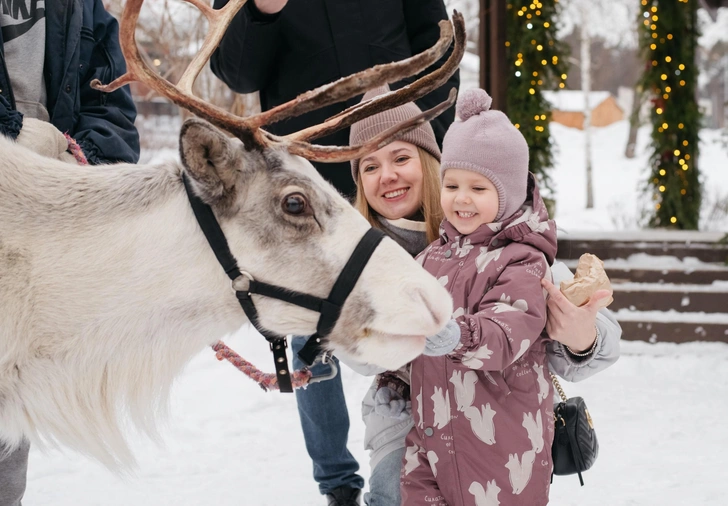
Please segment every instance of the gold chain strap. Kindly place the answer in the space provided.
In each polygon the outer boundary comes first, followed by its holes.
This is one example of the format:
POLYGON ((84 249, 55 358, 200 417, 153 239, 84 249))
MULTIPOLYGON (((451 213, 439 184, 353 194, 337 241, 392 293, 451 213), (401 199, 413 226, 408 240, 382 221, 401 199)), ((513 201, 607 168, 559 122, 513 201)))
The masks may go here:
POLYGON ((552 373, 550 373, 551 378, 553 383, 563 402, 567 402, 567 398, 556 376, 552 373))

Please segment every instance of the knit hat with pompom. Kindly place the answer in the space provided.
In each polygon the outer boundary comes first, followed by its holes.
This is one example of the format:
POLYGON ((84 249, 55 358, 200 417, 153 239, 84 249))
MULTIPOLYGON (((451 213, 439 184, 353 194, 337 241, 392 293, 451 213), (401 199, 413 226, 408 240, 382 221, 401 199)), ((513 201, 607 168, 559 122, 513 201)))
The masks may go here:
MULTIPOLYGON (((350 145, 357 145, 365 143, 384 131, 416 116, 422 112, 413 101, 395 108, 384 111, 354 123, 350 129, 350 145)), ((398 138, 398 140, 410 143, 423 149, 439 161, 441 154, 432 127, 428 121, 398 138)), ((383 94, 390 93, 389 85, 383 85, 367 92, 362 98, 362 102, 383 94)), ((355 182, 358 177, 359 159, 351 160, 352 176, 355 182)))
POLYGON ((482 89, 471 89, 461 93, 457 100, 456 111, 459 120, 451 125, 444 138, 441 162, 441 178, 446 170, 455 168, 469 170, 482 174, 492 182, 498 191, 499 207, 495 220, 499 221, 514 214, 525 203, 527 186, 529 157, 528 145, 520 131, 515 127, 504 113, 490 109, 492 98, 482 89))

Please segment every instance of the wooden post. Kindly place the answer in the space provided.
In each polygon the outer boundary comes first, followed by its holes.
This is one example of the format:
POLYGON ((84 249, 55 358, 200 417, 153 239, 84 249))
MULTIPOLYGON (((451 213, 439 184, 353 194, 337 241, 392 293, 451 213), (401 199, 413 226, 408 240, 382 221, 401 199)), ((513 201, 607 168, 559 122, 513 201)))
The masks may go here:
POLYGON ((507 39, 506 28, 507 20, 506 16, 507 0, 480 0, 480 14, 479 53, 481 62, 480 71, 480 86, 487 91, 493 100, 492 108, 507 113, 507 96, 506 92, 508 65, 506 59, 506 50, 505 43, 507 39))

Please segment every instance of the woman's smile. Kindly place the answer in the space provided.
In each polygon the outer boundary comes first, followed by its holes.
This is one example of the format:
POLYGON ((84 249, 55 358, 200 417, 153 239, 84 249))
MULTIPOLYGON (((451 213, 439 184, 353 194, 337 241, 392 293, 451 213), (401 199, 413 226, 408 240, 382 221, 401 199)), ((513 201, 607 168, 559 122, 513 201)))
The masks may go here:
POLYGON ((406 187, 407 188, 401 188, 394 190, 389 191, 384 193, 383 197, 389 201, 393 201, 402 199, 406 195, 410 188, 406 187))

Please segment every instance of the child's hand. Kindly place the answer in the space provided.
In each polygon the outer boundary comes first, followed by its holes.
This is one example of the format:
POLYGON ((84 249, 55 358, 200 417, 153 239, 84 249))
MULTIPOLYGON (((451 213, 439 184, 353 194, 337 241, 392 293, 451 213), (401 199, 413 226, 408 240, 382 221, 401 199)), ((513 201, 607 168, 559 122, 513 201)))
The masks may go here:
POLYGON ((393 389, 386 386, 382 386, 377 391, 375 395, 375 412, 381 416, 389 418, 393 418, 403 420, 411 416, 411 403, 405 400, 402 395, 393 389))
POLYGON ((456 321, 451 319, 442 330, 433 336, 427 337, 425 347, 423 354, 427 356, 441 356, 446 355, 454 351, 460 342, 461 334, 460 328, 456 321))

